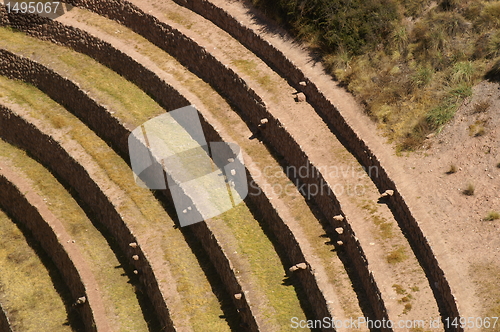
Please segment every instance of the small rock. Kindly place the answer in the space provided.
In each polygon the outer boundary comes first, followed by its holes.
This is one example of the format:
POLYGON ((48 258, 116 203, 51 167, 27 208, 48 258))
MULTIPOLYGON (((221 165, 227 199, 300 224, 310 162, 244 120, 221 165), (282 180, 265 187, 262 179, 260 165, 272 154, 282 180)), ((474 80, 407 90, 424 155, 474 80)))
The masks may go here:
POLYGON ((334 220, 339 221, 343 221, 344 219, 345 218, 341 215, 337 215, 333 217, 334 220))
POLYGON ((305 81, 303 81, 299 82, 300 87, 301 86, 305 86, 303 87, 307 86, 307 83, 305 81))
POLYGON ((77 306, 78 305, 86 303, 86 297, 84 296, 80 297, 79 297, 76 302, 77 306))
POLYGON ((304 93, 299 92, 299 93, 296 94, 295 98, 294 98, 296 102, 302 102, 306 101, 306 97, 304 93))

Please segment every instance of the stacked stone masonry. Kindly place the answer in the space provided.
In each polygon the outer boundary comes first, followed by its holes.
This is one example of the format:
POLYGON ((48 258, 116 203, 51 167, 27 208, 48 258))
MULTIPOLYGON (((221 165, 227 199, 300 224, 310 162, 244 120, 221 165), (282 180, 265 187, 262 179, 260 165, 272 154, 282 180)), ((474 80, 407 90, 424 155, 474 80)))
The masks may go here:
MULTIPOLYGON (((392 189, 396 192, 390 202, 390 207, 404 231, 408 234, 410 242, 429 278, 430 282, 443 314, 450 317, 458 317, 458 311, 455 301, 443 272, 439 267, 430 247, 400 194, 376 158, 364 143, 350 128, 330 101, 326 99, 313 83, 308 80, 299 69, 278 50, 258 36, 251 30, 242 26, 229 15, 206 1, 189 1, 190 4, 202 3, 197 11, 218 24, 224 26, 221 22, 229 21, 224 28, 263 59, 271 62, 272 67, 287 78, 291 84, 305 93, 309 101, 332 128, 346 146, 358 159, 366 167, 374 166, 379 168, 379 177, 372 179, 381 190, 392 189), (305 87, 298 84, 301 80, 308 83, 305 87), (212 17, 208 13, 215 13, 212 17)), ((78 1, 78 4, 116 20, 138 32, 146 35, 171 53, 172 49, 177 49, 175 56, 188 67, 213 85, 231 100, 241 100, 240 109, 245 111, 244 115, 254 125, 263 117, 271 118, 268 114, 264 104, 256 94, 248 88, 240 78, 197 45, 173 29, 141 12, 126 2, 116 1, 124 6, 116 6, 118 13, 108 7, 104 8, 94 1, 78 1), (157 27, 157 31, 146 31, 143 19, 157 27), (162 34, 170 40, 166 41, 159 38, 162 34), (251 109, 245 109, 245 105, 251 105, 251 109)), ((91 42, 81 42, 81 38, 70 38, 66 33, 57 33, 57 29, 29 19, 24 21, 14 19, 15 24, 33 35, 46 38, 51 35, 54 42, 65 44, 76 43, 73 47, 85 53, 95 53, 91 56, 118 71, 120 66, 113 65, 116 56, 102 56, 104 52, 96 51, 91 42)), ((289 163, 298 165, 308 159, 304 156, 292 156, 295 147, 289 148, 291 137, 283 138, 280 124, 275 119, 272 128, 267 129, 265 135, 279 153, 285 156, 289 163), (298 163, 289 162, 297 157, 298 163)), ((326 216, 338 214, 340 206, 334 197, 318 198, 318 206, 322 207, 326 216), (337 208, 331 211, 326 208, 331 204, 337 208)), ((359 248, 358 253, 354 252, 349 255, 362 257, 357 264, 367 264, 359 245, 349 230, 346 235, 351 241, 346 238, 346 248, 359 248)), ((372 286, 375 290, 370 297, 372 304, 381 296, 373 285, 372 278, 367 268, 357 267, 358 271, 367 270, 362 273, 372 286)), ((170 104, 170 110, 187 105, 182 98, 177 99, 168 97, 164 100, 163 105, 170 104)), ((160 97, 166 86, 159 78, 159 84, 141 84, 152 89, 158 88, 157 93, 147 92, 160 97)), ((136 73, 136 82, 140 87, 141 72, 132 60, 130 66, 136 73)), ((101 42, 100 48, 115 55, 106 43, 101 42)), ((12 18, 3 13, 0 19, 5 22, 12 18)), ((380 307, 380 315, 384 312, 383 303, 374 307, 380 307)), ((124 141, 117 144, 123 146, 124 141)), ((172 97, 177 93, 170 93, 172 97)))
MULTIPOLYGON (((137 242, 136 238, 130 231, 116 210, 112 203, 91 178, 84 168, 77 162, 55 141, 50 137, 44 134, 32 125, 13 114, 7 114, 2 119, 2 138, 9 142, 30 152, 36 159, 75 189, 86 205, 91 207, 99 220, 118 242, 123 253, 129 258, 136 254, 142 258, 138 261, 130 260, 136 270, 141 271, 140 280, 144 286, 150 300, 156 311, 160 321, 167 331, 175 331, 172 323, 162 294, 148 259, 140 247, 136 249, 129 247, 127 243, 137 242)), ((0 73, 5 74, 4 69, 0 64, 0 73)), ((89 319, 84 315, 84 322, 89 319)), ((57 91, 57 85, 52 88, 57 91)))
MULTIPOLYGON (((395 191, 394 197, 389 201, 389 205, 396 219, 408 238, 410 243, 428 278, 441 311, 443 319, 447 317, 460 318, 458 308, 450 287, 443 272, 438 263, 427 240, 419 227, 408 206, 385 170, 380 164, 376 157, 362 139, 358 137, 336 108, 322 93, 286 55, 249 28, 244 26, 227 12, 206 0, 173 0, 177 3, 190 9, 209 20, 230 34, 251 51, 257 55, 289 82, 289 84, 306 95, 308 101, 347 148, 360 162, 366 169, 377 167, 379 176, 372 179, 381 192, 390 189, 395 191), (305 86, 298 84, 301 82, 306 82, 305 86)), ((459 327, 456 331, 462 331, 459 327)))
MULTIPOLYGON (((256 128, 262 118, 268 118, 269 122, 266 129, 263 133, 265 139, 279 154, 283 156, 291 166, 299 167, 308 163, 306 156, 298 145, 278 121, 270 114, 261 98, 233 71, 222 64, 202 47, 175 29, 145 13, 133 5, 125 1, 111 1, 110 5, 104 6, 98 1, 70 1, 70 3, 93 11, 101 15, 117 21, 144 37, 173 56, 181 63, 210 84, 220 93, 227 98, 237 107, 251 127, 256 128)), ((366 259, 350 227, 346 227, 345 237, 354 240, 346 240, 346 251, 349 255, 357 274, 364 285, 364 290, 374 312, 374 319, 388 319, 386 310, 377 287, 367 265, 366 259), (355 250, 351 246, 355 244, 355 250)), ((330 204, 334 203, 338 207, 338 202, 332 194, 328 196, 335 199, 330 204)), ((317 205, 321 209, 329 209, 328 205, 317 205)), ((340 214, 341 210, 337 209, 335 215, 340 214)), ((323 211, 325 217, 331 214, 323 211)), ((309 179, 318 183, 319 179, 309 179)))
MULTIPOLYGON (((167 109, 175 109, 189 104, 187 100, 154 74, 108 44, 82 31, 51 21, 42 22, 38 17, 35 24, 24 15, 10 15, 10 25, 33 36, 66 45, 97 59, 102 63, 115 70, 120 70, 122 75, 136 84, 149 94, 153 96, 167 109), (134 68, 129 71, 123 71, 122 68, 134 68), (112 56, 102 56, 101 51, 112 56)), ((248 195, 262 215, 285 251, 285 255, 290 262, 301 262, 305 259, 293 235, 275 210, 265 195, 248 195)), ((324 297, 317 285, 314 275, 310 272, 297 274, 300 282, 307 291, 308 301, 315 312, 315 317, 330 317, 324 297)), ((202 118, 203 126, 208 141, 221 141, 219 134, 202 118)), ((241 290, 231 290, 232 294, 241 290)), ((250 173, 248 181, 252 181, 250 173)), ((123 148, 123 141, 119 145, 123 148)))
MULTIPOLYGON (((126 142, 130 132, 112 116, 103 106, 99 105, 73 83, 47 68, 39 64, 24 58, 19 57, 5 50, 0 50, 0 74, 8 77, 25 81, 33 84, 53 99, 66 107, 106 141, 116 148, 123 155, 128 157, 128 147, 126 142)), ((42 147, 43 139, 47 139, 43 134, 39 133, 38 140, 33 140, 31 135, 25 136, 21 134, 13 143, 30 151, 40 160, 79 192, 87 205, 92 207, 103 224, 119 243, 123 252, 129 257, 137 253, 136 248, 132 254, 132 250, 127 244, 137 241, 114 208, 111 202, 89 176, 85 169, 73 159, 60 147, 54 151, 49 147, 42 147)), ((241 293, 242 289, 226 256, 217 240, 205 223, 194 224, 192 229, 216 268, 226 288, 230 294, 241 293)), ((175 331, 165 301, 157 283, 154 272, 142 250, 139 256, 146 258, 131 262, 137 270, 141 271, 140 278, 163 326, 170 331, 175 331)), ((258 331, 257 324, 246 301, 242 299, 234 305, 245 310, 240 311, 242 319, 249 326, 251 331, 258 331)), ((166 196, 171 199, 170 194, 166 192, 166 196)))
MULTIPOLYGON (((252 90, 233 72, 219 62, 191 40, 167 26, 173 32, 167 35, 172 37, 172 40, 158 44, 158 40, 162 40, 157 34, 153 34, 157 38, 156 44, 170 52, 174 52, 179 61, 189 67, 196 73, 213 84, 242 110, 246 111, 243 115, 250 123, 256 126, 262 117, 272 118, 272 125, 265 131, 265 135, 277 151, 286 158, 289 164, 297 167, 308 164, 307 158, 293 139, 277 120, 270 115, 260 97, 252 90), (180 47, 179 40, 183 45, 189 41, 188 47, 180 47), (200 55, 204 61, 197 61, 196 55, 200 55), (221 78, 215 81, 211 78, 221 78), (189 66, 194 62, 196 66, 189 66), (179 38, 173 38, 178 34, 179 38)), ((378 289, 368 268, 366 259, 350 227, 347 226, 345 236, 346 250, 356 270, 359 277, 363 282, 367 297, 372 305, 376 319, 387 319, 387 314, 378 289)), ((135 16, 140 10, 133 8, 125 15, 107 15, 103 12, 95 11, 99 14, 116 19, 125 26, 128 21, 121 22, 125 16, 140 27, 136 28, 128 26, 134 30, 143 30, 146 24, 135 16)), ((160 27, 160 32, 166 29, 164 24, 157 22, 154 18, 146 16, 155 23, 155 27, 160 27)), ((333 215, 340 214, 338 201, 333 197, 334 204, 338 207, 333 215)), ((146 29, 151 35, 155 29, 146 29)), ((319 205, 326 209, 328 205, 319 205)), ((327 217, 332 213, 324 213, 327 217)), ((91 6, 91 10, 96 9, 91 6)))

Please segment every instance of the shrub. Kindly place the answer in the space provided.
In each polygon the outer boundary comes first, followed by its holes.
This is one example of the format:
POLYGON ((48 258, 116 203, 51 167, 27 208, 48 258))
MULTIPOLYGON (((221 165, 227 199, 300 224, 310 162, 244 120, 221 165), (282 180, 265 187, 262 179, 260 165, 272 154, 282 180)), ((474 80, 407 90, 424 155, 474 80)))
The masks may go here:
POLYGON ((491 221, 495 220, 500 219, 500 213, 499 213, 495 211, 490 211, 484 219, 486 221, 491 221))
POLYGON ((467 196, 471 196, 474 195, 475 189, 474 185, 470 183, 469 184, 468 183, 466 187, 462 192, 463 194, 467 196))
POLYGON ((440 3, 440 7, 444 10, 451 10, 455 8, 460 2, 457 0, 442 0, 440 3))
POLYGON ((457 168, 456 165, 452 164, 451 163, 449 170, 445 173, 448 174, 453 174, 457 172, 457 168))
POLYGON ((396 2, 392 0, 354 0, 347 2, 340 0, 291 1, 285 0, 274 1, 266 0, 254 0, 253 3, 270 11, 274 17, 278 17, 285 20, 299 36, 306 39, 315 38, 322 49, 328 52, 336 52, 341 46, 351 54, 361 54, 368 45, 372 47, 385 42, 392 31, 392 23, 400 18, 396 2))

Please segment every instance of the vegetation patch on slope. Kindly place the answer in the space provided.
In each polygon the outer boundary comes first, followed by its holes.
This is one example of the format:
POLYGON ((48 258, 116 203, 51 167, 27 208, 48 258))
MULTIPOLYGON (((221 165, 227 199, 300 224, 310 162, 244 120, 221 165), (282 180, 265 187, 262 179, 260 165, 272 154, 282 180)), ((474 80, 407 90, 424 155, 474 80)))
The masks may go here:
POLYGON ((365 104, 368 112, 379 125, 390 140, 395 142, 399 151, 412 150, 421 146, 428 133, 439 131, 454 115, 458 106, 471 94, 471 87, 476 84, 487 74, 495 76, 490 68, 500 67, 500 1, 469 0, 465 1, 447 0, 435 1, 395 0, 371 1, 349 0, 315 0, 311 1, 283 0, 276 1, 262 0, 253 0, 254 4, 262 8, 277 21, 284 24, 298 37, 320 53, 328 70, 365 104))

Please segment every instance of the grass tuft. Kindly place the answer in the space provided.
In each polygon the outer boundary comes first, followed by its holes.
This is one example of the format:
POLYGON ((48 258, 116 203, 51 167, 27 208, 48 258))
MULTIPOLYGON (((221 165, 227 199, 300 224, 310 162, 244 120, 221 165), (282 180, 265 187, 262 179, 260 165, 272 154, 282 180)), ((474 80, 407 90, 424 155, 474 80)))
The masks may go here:
POLYGON ((474 114, 481 113, 485 112, 491 105, 491 102, 487 101, 483 101, 479 102, 474 105, 472 113, 474 114))
POLYGON ((397 294, 402 295, 406 294, 406 291, 401 285, 397 284, 393 284, 392 286, 396 292, 397 294))
POLYGON ((453 174, 457 172, 457 168, 456 165, 452 164, 451 163, 450 167, 446 173, 447 174, 453 174))
POLYGON ((500 213, 496 211, 490 211, 484 219, 486 221, 493 221, 499 219, 500 219, 500 213))
POLYGON ((402 262, 408 258, 408 257, 404 248, 402 247, 398 247, 400 248, 395 249, 389 253, 386 257, 387 262, 391 264, 394 264, 402 262))
POLYGON ((479 121, 479 120, 469 126, 469 136, 477 137, 482 136, 484 136, 486 132, 484 124, 486 123, 483 121, 479 121))
POLYGON ((473 184, 469 183, 469 185, 468 183, 466 187, 462 192, 463 194, 467 196, 473 196, 475 191, 475 188, 473 184))

